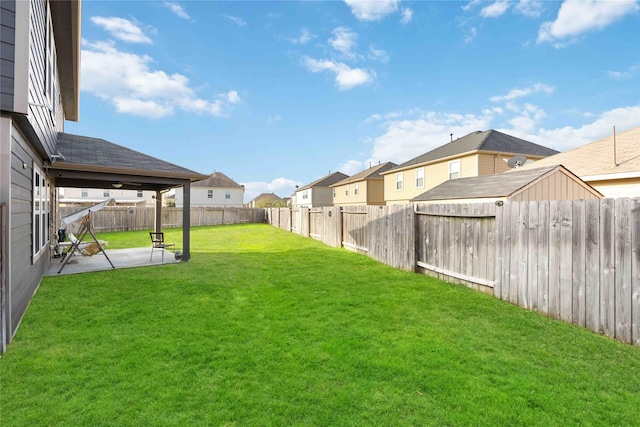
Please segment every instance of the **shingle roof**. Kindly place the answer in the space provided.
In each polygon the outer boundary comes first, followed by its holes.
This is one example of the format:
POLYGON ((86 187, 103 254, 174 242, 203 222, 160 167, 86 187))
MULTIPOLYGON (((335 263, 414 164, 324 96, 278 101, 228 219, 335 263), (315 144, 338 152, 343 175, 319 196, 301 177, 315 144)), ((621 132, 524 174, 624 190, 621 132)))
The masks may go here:
POLYGON ((476 177, 454 179, 448 180, 439 185, 416 197, 411 201, 429 201, 438 200, 461 199, 508 197, 537 179, 562 167, 562 166, 555 165, 541 168, 529 169, 524 169, 520 168, 511 172, 507 172, 495 175, 476 177))
POLYGON ((558 153, 558 151, 509 135, 493 130, 473 132, 401 164, 395 169, 398 170, 416 165, 430 162, 465 153, 477 151, 488 151, 547 157, 558 153))
POLYGON ((562 153, 536 161, 526 167, 537 167, 562 164, 578 176, 584 177, 623 173, 640 173, 640 126, 626 131, 616 134, 616 165, 614 165, 613 135, 601 139, 562 153))
POLYGON ((271 202, 283 200, 282 198, 278 196, 274 193, 262 193, 250 201, 251 202, 249 203, 254 202, 256 203, 265 201, 263 202, 271 203, 271 202))
POLYGON ((333 187, 350 183, 355 182, 371 179, 383 179, 385 178, 380 174, 397 166, 394 162, 388 162, 374 166, 359 173, 346 178, 330 186, 333 187))
POLYGON ((319 179, 298 189, 297 191, 305 190, 314 187, 328 187, 335 183, 349 177, 345 174, 340 172, 334 172, 319 179))
POLYGON ((64 133, 58 133, 56 145, 56 150, 65 157, 58 162, 70 165, 80 165, 86 167, 128 173, 133 173, 137 175, 164 176, 198 179, 203 175, 186 168, 173 164, 102 139, 64 133))
POLYGON ((224 174, 216 171, 207 178, 193 183, 191 187, 222 188, 242 188, 242 186, 224 174))

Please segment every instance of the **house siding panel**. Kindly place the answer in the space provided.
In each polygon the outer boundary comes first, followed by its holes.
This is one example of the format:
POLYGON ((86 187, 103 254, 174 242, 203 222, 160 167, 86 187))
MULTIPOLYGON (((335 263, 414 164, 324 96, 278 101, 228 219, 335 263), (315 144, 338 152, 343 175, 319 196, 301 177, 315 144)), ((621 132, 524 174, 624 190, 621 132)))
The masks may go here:
POLYGON ((9 286, 10 300, 10 324, 9 337, 13 336, 28 306, 30 300, 37 289, 48 264, 49 258, 46 250, 34 258, 32 254, 32 165, 34 160, 38 166, 42 166, 34 151, 16 127, 12 125, 11 136, 12 142, 11 193, 11 214, 9 219, 11 231, 11 257, 10 261, 11 279, 9 286), (28 165, 27 169, 22 168, 23 163, 28 165))
POLYGON ((0 110, 11 111, 13 107, 14 87, 15 35, 15 0, 3 0, 0 4, 0 100, 0 110))

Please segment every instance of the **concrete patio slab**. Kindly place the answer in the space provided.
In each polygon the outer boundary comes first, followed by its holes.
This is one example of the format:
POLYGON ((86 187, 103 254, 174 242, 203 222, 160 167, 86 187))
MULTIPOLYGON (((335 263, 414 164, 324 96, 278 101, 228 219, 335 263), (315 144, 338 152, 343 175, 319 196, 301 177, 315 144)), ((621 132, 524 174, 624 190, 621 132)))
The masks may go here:
MULTIPOLYGON (((174 264, 181 261, 176 260, 173 253, 165 250, 163 262, 161 252, 157 250, 154 251, 152 260, 150 260, 151 252, 151 248, 131 248, 129 249, 121 249, 105 250, 106 253, 116 269, 148 266, 168 264, 174 264)), ((92 256, 75 255, 71 259, 64 267, 60 273, 58 273, 62 265, 61 258, 53 258, 47 270, 45 276, 52 276, 73 274, 98 271, 110 270, 114 269, 109 263, 103 253, 98 253, 92 256)))

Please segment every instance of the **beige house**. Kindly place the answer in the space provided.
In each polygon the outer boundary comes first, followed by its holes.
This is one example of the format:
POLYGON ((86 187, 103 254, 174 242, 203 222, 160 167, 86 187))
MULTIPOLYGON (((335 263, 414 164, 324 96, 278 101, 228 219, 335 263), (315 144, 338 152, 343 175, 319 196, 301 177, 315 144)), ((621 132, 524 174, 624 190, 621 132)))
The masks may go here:
POLYGON ((600 193, 561 165, 536 168, 519 168, 495 175, 448 180, 418 196, 414 198, 411 202, 428 204, 443 203, 473 203, 511 201, 577 200, 603 198, 600 193))
POLYGON ((113 198, 118 206, 155 207, 155 192, 149 191, 120 189, 74 188, 68 187, 58 189, 58 200, 60 206, 69 206, 74 205, 87 206, 102 202, 108 198, 113 198))
POLYGON ((640 197, 640 126, 632 129, 607 137, 571 150, 542 159, 526 167, 537 167, 561 164, 570 170, 605 196, 614 198, 621 197, 640 197))
POLYGON ((348 177, 346 174, 339 172, 333 172, 319 179, 296 190, 293 196, 293 206, 298 207, 314 207, 333 206, 332 189, 330 186, 348 177))
POLYGON ((255 208, 280 207, 284 207, 288 206, 288 202, 278 196, 274 193, 262 193, 250 201, 246 207, 255 208))
POLYGON ((518 138, 493 130, 476 131, 408 161, 388 171, 382 173, 384 180, 384 197, 387 205, 402 204, 409 203, 412 199, 447 180, 460 178, 492 175, 510 170, 507 161, 516 156, 526 156, 527 161, 534 161, 558 153, 558 151, 518 138))
POLYGON ((384 179, 381 173, 398 166, 394 163, 390 162, 386 162, 372 167, 352 176, 338 182, 330 186, 332 190, 333 206, 370 205, 384 205, 384 179))

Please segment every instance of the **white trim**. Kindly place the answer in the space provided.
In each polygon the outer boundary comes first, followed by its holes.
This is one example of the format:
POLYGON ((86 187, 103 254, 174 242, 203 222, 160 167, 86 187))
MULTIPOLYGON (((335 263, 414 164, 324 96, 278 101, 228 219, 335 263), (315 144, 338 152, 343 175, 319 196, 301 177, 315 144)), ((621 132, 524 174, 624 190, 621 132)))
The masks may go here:
POLYGON ((29 96, 28 92, 29 86, 29 79, 30 29, 31 22, 30 18, 31 10, 31 1, 15 1, 15 29, 14 84, 14 97, 13 110, 18 113, 25 114, 29 113, 29 96))
POLYGON ((630 172, 626 172, 607 174, 596 175, 586 176, 579 177, 584 181, 595 181, 610 180, 621 179, 636 178, 640 178, 640 172, 636 171, 632 171, 630 172))

